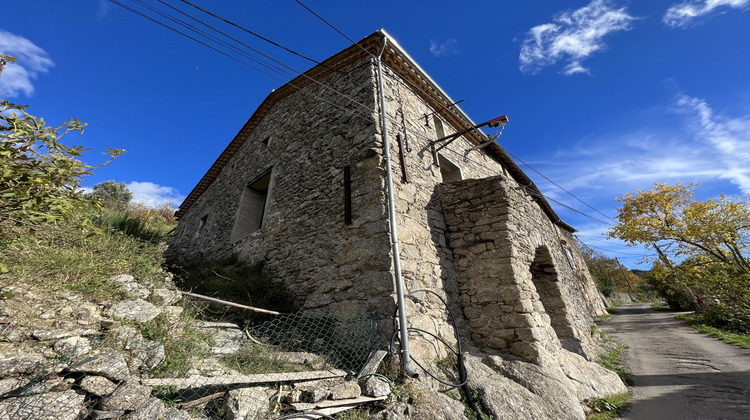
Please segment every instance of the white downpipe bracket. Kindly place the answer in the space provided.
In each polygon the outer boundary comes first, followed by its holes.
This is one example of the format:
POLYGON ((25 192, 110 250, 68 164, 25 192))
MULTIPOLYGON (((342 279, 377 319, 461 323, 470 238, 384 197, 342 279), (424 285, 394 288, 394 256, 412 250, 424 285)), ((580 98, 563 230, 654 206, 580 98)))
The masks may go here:
POLYGON ((411 358, 409 349, 408 332, 404 293, 404 287, 400 262, 400 251, 396 218, 392 176, 390 150, 385 95, 385 87, 384 83, 381 58, 388 41, 388 37, 384 35, 382 47, 377 57, 378 80, 380 95, 381 120, 383 136, 383 140, 386 163, 387 187, 390 226, 392 242, 392 249, 399 318, 400 336, 402 356, 404 369, 410 377, 417 377, 418 375, 411 364, 411 358))

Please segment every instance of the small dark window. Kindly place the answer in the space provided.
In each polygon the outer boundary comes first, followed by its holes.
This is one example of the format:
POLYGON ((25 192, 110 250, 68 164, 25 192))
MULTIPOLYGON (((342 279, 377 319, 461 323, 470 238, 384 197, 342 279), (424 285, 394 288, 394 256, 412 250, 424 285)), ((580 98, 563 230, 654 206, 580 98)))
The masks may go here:
POLYGON ((195 238, 199 237, 204 229, 207 222, 208 216, 209 215, 204 215, 199 221, 198 227, 197 228, 195 232, 194 238, 195 238))
POLYGON ((442 182, 453 181, 457 181, 463 179, 460 168, 442 155, 438 153, 438 159, 440 166, 440 171, 442 178, 442 182))
POLYGON ((272 185, 272 172, 269 170, 258 178, 248 184, 245 188, 240 199, 240 203, 231 237, 232 242, 238 240, 260 229, 263 225, 264 217, 268 204, 268 198, 272 185))

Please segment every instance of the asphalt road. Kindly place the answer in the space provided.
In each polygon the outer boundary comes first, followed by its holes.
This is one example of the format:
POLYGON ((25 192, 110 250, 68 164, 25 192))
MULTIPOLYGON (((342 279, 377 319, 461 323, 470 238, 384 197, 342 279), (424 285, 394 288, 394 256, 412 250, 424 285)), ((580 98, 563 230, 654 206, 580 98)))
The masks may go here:
POLYGON ((623 305, 612 312, 616 315, 601 326, 604 331, 616 337, 629 348, 625 354, 625 364, 632 373, 632 404, 629 410, 622 418, 639 420, 654 419, 664 420, 675 419, 750 419, 750 350, 743 349, 703 335, 674 318, 676 312, 658 312, 650 309, 650 305, 623 305))

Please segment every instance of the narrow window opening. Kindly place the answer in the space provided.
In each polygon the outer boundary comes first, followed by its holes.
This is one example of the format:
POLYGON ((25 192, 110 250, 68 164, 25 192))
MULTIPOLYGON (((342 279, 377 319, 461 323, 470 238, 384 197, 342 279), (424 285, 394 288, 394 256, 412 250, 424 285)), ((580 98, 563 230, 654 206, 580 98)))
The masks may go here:
POLYGON ((438 154, 438 160, 440 167, 440 171, 442 178, 443 182, 463 180, 460 168, 442 155, 443 154, 438 154))
POLYGON ((565 255, 571 268, 576 269, 577 269, 574 259, 569 249, 563 247, 565 255))
POLYGON ((198 227, 196 230, 194 237, 195 238, 199 237, 204 229, 207 222, 208 216, 208 214, 202 217, 199 221, 198 227))
POLYGON ((270 192, 273 184, 272 179, 272 172, 269 170, 258 178, 248 184, 243 191, 234 226, 231 236, 231 240, 235 241, 261 229, 264 221, 264 216, 267 210, 270 192))
POLYGON ((445 137, 445 133, 442 121, 441 122, 440 118, 436 115, 433 116, 433 121, 435 128, 436 135, 436 139, 440 139, 444 137, 445 137))
POLYGON ((271 143, 271 136, 267 136, 262 142, 265 146, 267 149, 270 145, 271 143))

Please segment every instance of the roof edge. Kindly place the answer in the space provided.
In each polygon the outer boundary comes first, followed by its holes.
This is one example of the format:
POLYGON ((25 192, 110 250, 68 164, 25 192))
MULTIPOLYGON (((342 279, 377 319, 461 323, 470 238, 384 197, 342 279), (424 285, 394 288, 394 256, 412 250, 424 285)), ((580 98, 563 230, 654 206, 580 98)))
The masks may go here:
MULTIPOLYGON (((278 101, 312 83, 311 79, 319 79, 341 68, 370 54, 368 47, 379 49, 386 43, 385 54, 390 53, 407 65, 430 90, 437 94, 439 98, 431 98, 433 102, 437 102, 441 108, 435 110, 454 125, 457 121, 464 127, 454 127, 458 129, 466 129, 477 125, 450 97, 404 49, 386 30, 382 28, 325 60, 269 94, 239 131, 183 202, 175 215, 178 219, 184 215, 208 188, 254 129, 278 101)), ((537 202, 551 221, 562 228, 571 232, 577 231, 561 220, 534 182, 527 176, 504 149, 495 141, 488 149, 496 160, 504 166, 516 181, 533 191, 537 202)), ((465 137, 477 144, 490 139, 479 129, 467 133, 465 137)), ((402 78, 408 79, 409 75, 391 67, 402 78)))

